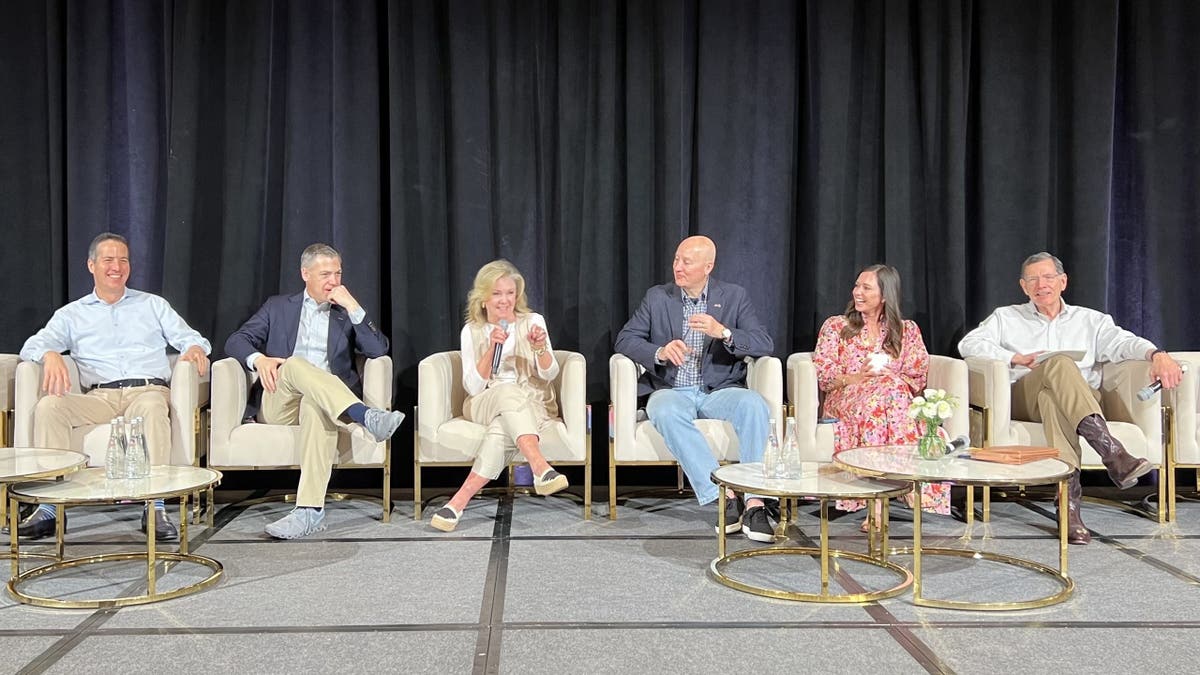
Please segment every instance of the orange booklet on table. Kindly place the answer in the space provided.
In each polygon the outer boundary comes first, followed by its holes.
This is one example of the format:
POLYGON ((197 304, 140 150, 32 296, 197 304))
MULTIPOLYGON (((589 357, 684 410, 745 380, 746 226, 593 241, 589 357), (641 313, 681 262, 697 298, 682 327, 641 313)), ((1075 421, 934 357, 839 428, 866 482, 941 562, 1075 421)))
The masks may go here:
POLYGON ((1021 464, 1046 459, 1059 458, 1059 452, 1056 448, 1033 446, 1012 445, 1008 446, 993 446, 982 448, 974 448, 970 450, 971 459, 1010 464, 1021 464))

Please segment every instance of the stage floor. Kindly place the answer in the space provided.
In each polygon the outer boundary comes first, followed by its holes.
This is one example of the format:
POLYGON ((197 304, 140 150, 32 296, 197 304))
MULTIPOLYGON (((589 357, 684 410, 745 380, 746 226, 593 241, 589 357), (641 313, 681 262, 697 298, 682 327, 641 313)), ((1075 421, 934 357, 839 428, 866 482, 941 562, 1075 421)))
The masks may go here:
MULTIPOLYGON (((6 592, 0 597, 0 672, 108 673, 211 672, 261 673, 388 672, 423 673, 597 673, 684 672, 835 673, 1190 672, 1200 660, 1200 503, 1181 502, 1178 524, 1163 525, 1111 507, 1085 502, 1082 517, 1095 534, 1092 545, 1070 547, 1069 572, 1077 585, 1071 599, 1049 608, 1005 613, 915 608, 909 594, 869 605, 820 605, 762 598, 726 588, 706 576, 715 553, 714 506, 699 507, 688 497, 641 495, 622 500, 617 521, 607 520, 607 504, 596 503, 592 521, 583 521, 578 500, 505 494, 473 502, 454 533, 443 534, 427 526, 428 517, 445 499, 435 499, 420 522, 412 519, 411 502, 399 501, 389 524, 380 523, 378 504, 363 500, 329 504, 326 531, 301 541, 268 541, 262 526, 287 512, 289 505, 248 499, 218 504, 215 529, 190 528, 192 552, 222 561, 226 575, 217 586, 198 594, 147 606, 100 610, 50 610, 17 605, 6 592)), ((963 523, 943 515, 924 518, 925 545, 984 548, 1057 565, 1057 543, 1050 501, 1017 500, 993 503, 991 524, 976 523, 968 542, 963 523)), ((926 596, 1002 601, 1044 594, 1050 582, 1019 570, 965 558, 924 558, 926 596)), ((69 513, 68 556, 79 556, 135 547, 140 541, 137 507, 73 508, 69 513)), ((72 572, 38 588, 79 598, 135 586, 143 567, 115 564, 108 569, 72 572)), ((818 579, 815 560, 754 558, 741 570, 749 579, 803 589, 818 579)), ((850 561, 834 581, 841 588, 890 584, 888 573, 850 561)), ((855 514, 839 517, 831 526, 833 546, 862 552, 866 543, 855 514)), ((819 536, 817 506, 801 507, 790 538, 809 546, 819 536)), ((895 507, 891 531, 895 547, 910 543, 911 513, 895 507)), ((181 571, 167 574, 159 586, 193 582, 181 571)), ((729 539, 733 551, 751 545, 739 534, 729 539)))

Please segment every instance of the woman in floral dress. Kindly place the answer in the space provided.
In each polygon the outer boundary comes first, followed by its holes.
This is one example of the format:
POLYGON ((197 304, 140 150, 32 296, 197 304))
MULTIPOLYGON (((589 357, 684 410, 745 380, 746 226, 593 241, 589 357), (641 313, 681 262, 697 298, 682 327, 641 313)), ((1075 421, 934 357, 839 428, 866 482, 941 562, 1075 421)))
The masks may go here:
MULTIPOLYGON (((821 328, 813 358, 820 390, 824 393, 824 417, 837 419, 835 427, 835 450, 865 446, 895 444, 916 444, 922 430, 906 413, 914 396, 924 390, 928 374, 929 358, 918 327, 913 321, 904 319, 900 311, 900 277, 895 268, 887 265, 872 265, 860 271, 844 314, 828 318, 821 328)), ((946 515, 950 512, 950 484, 926 483, 922 491, 922 509, 946 515)), ((860 500, 838 501, 838 509, 854 511, 866 505, 860 500)))

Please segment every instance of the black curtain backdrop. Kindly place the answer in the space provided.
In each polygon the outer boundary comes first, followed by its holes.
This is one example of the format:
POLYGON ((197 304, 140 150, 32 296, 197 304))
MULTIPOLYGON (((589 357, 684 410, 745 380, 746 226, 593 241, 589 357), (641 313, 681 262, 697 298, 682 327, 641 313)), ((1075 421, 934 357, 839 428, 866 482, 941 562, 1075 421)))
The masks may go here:
POLYGON ((85 246, 101 230, 119 231, 132 241, 134 287, 162 294, 220 350, 224 340, 269 294, 300 289, 298 254, 311 241, 328 241, 343 253, 346 283, 392 337, 400 409, 415 403, 416 363, 429 353, 456 348, 465 294, 478 266, 501 255, 525 273, 533 306, 547 316, 555 345, 583 352, 589 363, 589 399, 604 405, 612 339, 649 285, 666 281, 677 240, 701 232, 718 242, 717 276, 749 288, 782 356, 812 348, 820 321, 844 308, 857 267, 881 260, 897 266, 904 278, 904 312, 918 321, 932 353, 955 354, 956 340, 996 306, 1024 300, 1016 281, 1023 256, 1047 248, 1069 267, 1068 301, 1110 311, 1121 324, 1167 348, 1190 348, 1200 293, 1185 273, 1196 262, 1200 151, 1200 3, 1192 1, 846 1, 321 1, 199 2, 11 0, 0 5, 0 211, 10 312, 0 331, 0 350, 13 351, 61 305, 91 290, 85 246))

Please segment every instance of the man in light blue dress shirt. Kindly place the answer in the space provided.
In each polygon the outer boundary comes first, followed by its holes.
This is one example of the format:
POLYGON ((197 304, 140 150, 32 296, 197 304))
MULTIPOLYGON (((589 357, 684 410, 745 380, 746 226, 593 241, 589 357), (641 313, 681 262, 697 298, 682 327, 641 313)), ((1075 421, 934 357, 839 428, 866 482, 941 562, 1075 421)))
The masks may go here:
MULTIPOLYGON (((142 417, 151 464, 166 464, 170 453, 169 390, 166 383, 172 373, 166 352, 168 346, 181 352, 181 360, 195 363, 201 376, 208 372, 210 343, 184 321, 163 297, 127 288, 130 266, 128 243, 122 236, 107 232, 96 236, 89 248, 87 265, 96 282, 93 292, 59 309, 43 328, 25 342, 20 358, 42 364, 44 397, 38 400, 34 413, 34 443, 40 447, 70 449, 71 430, 80 426, 104 423, 117 416, 142 417), (69 351, 79 370, 81 395, 69 393, 71 385, 68 369, 61 355, 69 351)), ((38 538, 54 533, 54 508, 42 505, 19 524, 19 535, 38 538)), ((159 499, 154 516, 157 539, 175 540, 178 534, 159 499)), ((141 529, 145 530, 147 518, 144 513, 141 529)))

